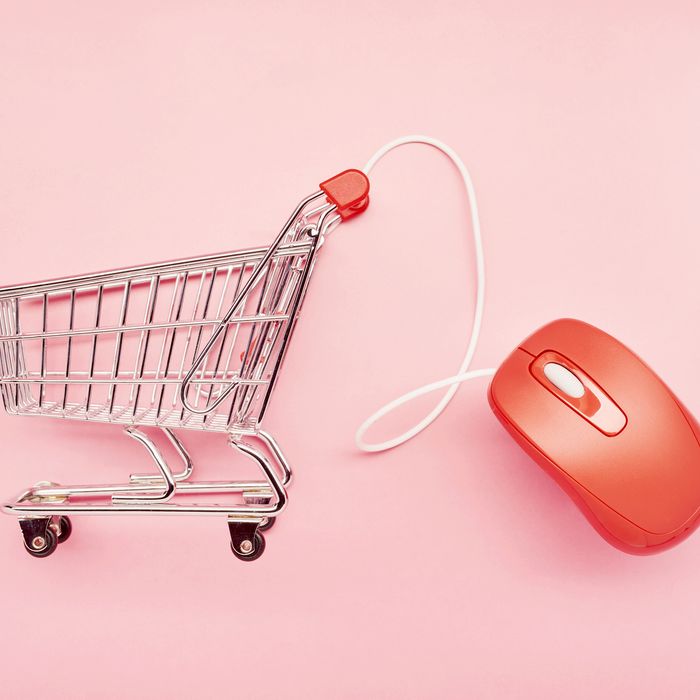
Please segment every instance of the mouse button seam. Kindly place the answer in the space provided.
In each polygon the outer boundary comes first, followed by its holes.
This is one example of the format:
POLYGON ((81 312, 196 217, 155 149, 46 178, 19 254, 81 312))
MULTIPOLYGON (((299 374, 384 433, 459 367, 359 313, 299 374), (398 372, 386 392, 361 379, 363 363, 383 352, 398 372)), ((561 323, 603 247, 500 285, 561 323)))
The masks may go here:
POLYGON ((700 434, 695 428, 692 421, 690 416, 684 406, 676 396, 672 393, 672 398, 675 405, 677 406, 685 421, 688 425, 694 437, 697 444, 700 448, 700 434))

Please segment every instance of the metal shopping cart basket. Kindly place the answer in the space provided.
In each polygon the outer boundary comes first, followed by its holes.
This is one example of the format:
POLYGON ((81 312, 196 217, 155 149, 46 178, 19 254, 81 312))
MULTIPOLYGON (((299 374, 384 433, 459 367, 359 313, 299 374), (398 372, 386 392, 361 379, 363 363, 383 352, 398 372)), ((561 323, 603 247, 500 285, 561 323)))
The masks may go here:
POLYGON ((127 434, 146 448, 156 468, 153 474, 133 474, 125 484, 64 486, 42 481, 2 507, 4 512, 18 516, 26 551, 37 557, 49 556, 71 533, 70 515, 107 514, 195 514, 227 517, 233 553, 242 560, 254 560, 262 554, 265 544, 263 533, 285 507, 292 471, 278 443, 261 426, 324 237, 337 223, 367 208, 369 184, 362 171, 347 170, 321 184, 319 190, 299 203, 271 246, 11 287, 0 288, 0 393, 8 414, 52 417, 123 425, 127 434), (248 481, 193 481, 193 463, 174 428, 227 434, 229 444, 258 465, 262 478, 248 481), (160 430, 182 462, 176 470, 167 463, 150 429, 160 430), (193 495, 233 495, 229 504, 188 501, 193 495))

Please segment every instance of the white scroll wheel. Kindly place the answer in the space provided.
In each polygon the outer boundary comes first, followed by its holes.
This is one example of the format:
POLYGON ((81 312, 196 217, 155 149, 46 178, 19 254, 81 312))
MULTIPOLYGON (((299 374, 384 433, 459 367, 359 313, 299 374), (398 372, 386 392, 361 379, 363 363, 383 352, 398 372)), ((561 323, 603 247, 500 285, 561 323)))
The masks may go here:
POLYGON ((572 398, 579 399, 585 394, 585 389, 583 384, 571 370, 558 363, 551 362, 544 365, 544 374, 550 382, 562 392, 572 398))

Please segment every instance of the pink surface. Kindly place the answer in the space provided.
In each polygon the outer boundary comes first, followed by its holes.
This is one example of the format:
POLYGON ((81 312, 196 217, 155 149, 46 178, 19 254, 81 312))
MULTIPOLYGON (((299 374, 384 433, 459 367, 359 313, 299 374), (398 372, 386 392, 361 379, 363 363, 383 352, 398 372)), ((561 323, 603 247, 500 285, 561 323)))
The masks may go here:
MULTIPOLYGON (((4 5, 0 33, 0 235, 3 245, 0 280, 7 283, 266 243, 299 198, 341 168, 361 166, 377 146, 398 135, 419 131, 444 139, 461 153, 474 175, 482 214, 488 276, 486 319, 475 367, 494 366, 532 329, 558 316, 578 316, 616 335, 647 359, 696 414, 700 412, 697 315, 700 13, 694 3, 615 2, 569 3, 303 3, 303 10, 290 3, 77 3, 4 5)), ((451 373, 462 354, 473 302, 473 262, 460 183, 445 159, 426 147, 410 146, 394 153, 374 172, 372 206, 362 217, 338 229, 323 252, 266 426, 278 437, 297 470, 289 507, 271 533, 263 559, 246 566, 229 554, 225 522, 216 519, 76 518, 73 539, 47 561, 27 557, 12 519, 0 521, 3 697, 574 698, 695 698, 700 690, 697 642, 700 538, 656 557, 632 558, 606 545, 547 476, 519 451, 488 410, 484 382, 463 387, 441 421, 405 447, 375 457, 356 453, 352 438, 356 425, 379 404, 400 392, 451 373)), ((143 464, 139 448, 115 428, 0 416, 0 493, 9 495, 42 478, 67 483, 118 479, 143 464)), ((188 441, 205 477, 233 473, 222 440, 194 434, 188 441)))

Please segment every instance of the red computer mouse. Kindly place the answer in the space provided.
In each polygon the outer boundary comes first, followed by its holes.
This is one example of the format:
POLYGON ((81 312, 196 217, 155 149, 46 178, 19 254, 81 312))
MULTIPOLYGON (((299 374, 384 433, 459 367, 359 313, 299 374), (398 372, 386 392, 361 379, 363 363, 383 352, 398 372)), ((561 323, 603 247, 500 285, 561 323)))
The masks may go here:
POLYGON ((498 369, 488 390, 491 408, 512 436, 570 495, 598 531, 614 546, 627 552, 641 554, 659 551, 681 541, 697 527, 700 514, 700 425, 667 386, 642 360, 620 342, 592 325, 566 318, 546 325, 521 343, 498 369))

